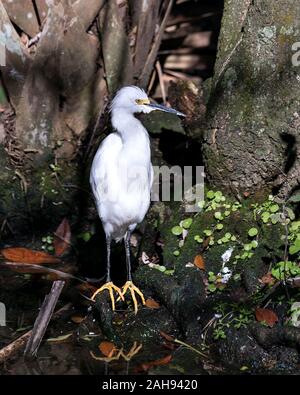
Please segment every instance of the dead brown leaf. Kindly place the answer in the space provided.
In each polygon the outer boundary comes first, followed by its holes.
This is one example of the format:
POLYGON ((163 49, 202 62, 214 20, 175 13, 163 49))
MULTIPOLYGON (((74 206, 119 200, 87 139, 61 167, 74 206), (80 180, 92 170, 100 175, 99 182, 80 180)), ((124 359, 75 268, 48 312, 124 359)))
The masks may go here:
POLYGON ((102 354, 109 358, 112 357, 117 348, 116 347, 113 343, 106 341, 104 341, 100 343, 98 347, 102 354))
POLYGON ((61 262, 60 259, 53 256, 45 252, 32 250, 25 248, 17 247, 15 248, 5 248, 0 251, 3 256, 9 261, 21 263, 26 264, 46 264, 57 263, 61 262))
POLYGON ((270 285, 273 285, 275 281, 276 281, 274 277, 273 277, 271 272, 266 273, 261 279, 258 280, 263 284, 270 285))
POLYGON ((196 255, 194 259, 194 262, 193 262, 196 267, 202 270, 205 270, 205 262, 202 256, 200 255, 196 255))
POLYGON ((54 239, 53 243, 56 255, 59 256, 63 255, 70 247, 71 243, 71 229, 68 221, 65 217, 56 230, 54 234, 54 239))
POLYGON ((76 316, 72 316, 71 319, 71 321, 77 324, 79 324, 84 321, 86 317, 76 316))
POLYGON ((152 367, 166 365, 170 363, 172 359, 172 355, 170 354, 160 359, 152 361, 145 363, 142 364, 135 369, 136 372, 145 372, 151 369, 152 367))
POLYGON ((87 292, 91 294, 95 294, 94 293, 97 289, 98 288, 90 284, 86 283, 81 283, 76 286, 76 287, 79 291, 84 293, 87 292))
POLYGON ((159 303, 154 300, 155 299, 148 298, 145 303, 146 307, 153 309, 155 309, 160 308, 160 307, 159 303))
POLYGON ((256 320, 259 322, 265 322, 268 326, 273 327, 275 323, 279 321, 277 314, 273 311, 269 309, 259 308, 258 307, 255 311, 256 320))
POLYGON ((170 335, 169 335, 162 331, 160 331, 160 335, 165 339, 168 341, 173 342, 174 340, 174 338, 170 335))

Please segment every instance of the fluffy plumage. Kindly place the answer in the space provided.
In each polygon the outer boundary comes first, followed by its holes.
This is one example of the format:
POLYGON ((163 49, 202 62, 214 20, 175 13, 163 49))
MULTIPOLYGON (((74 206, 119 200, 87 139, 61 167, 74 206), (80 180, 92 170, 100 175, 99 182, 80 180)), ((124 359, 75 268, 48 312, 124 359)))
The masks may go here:
POLYGON ((142 112, 149 113, 155 109, 145 105, 137 104, 135 100, 148 100, 146 93, 137 87, 130 86, 121 89, 112 101, 111 112, 112 126, 116 130, 103 140, 94 158, 90 175, 90 181, 97 205, 97 209, 103 225, 106 236, 118 241, 125 237, 128 230, 132 231, 143 219, 146 214, 150 204, 150 195, 153 178, 153 172, 151 162, 149 137, 147 131, 139 120, 134 117, 134 113, 142 112))

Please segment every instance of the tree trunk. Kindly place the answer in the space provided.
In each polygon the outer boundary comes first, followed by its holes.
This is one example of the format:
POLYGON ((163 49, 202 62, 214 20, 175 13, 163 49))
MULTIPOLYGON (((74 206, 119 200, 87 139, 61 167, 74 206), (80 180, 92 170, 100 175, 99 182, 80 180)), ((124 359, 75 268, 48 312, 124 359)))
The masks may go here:
POLYGON ((6 127, 0 142, 1 183, 0 190, 0 227, 4 220, 14 231, 28 229, 28 224, 48 227, 70 212, 76 217, 76 195, 81 189, 81 176, 88 161, 82 162, 82 157, 89 159, 98 140, 95 135, 95 125, 103 114, 109 97, 120 87, 127 84, 137 84, 145 88, 150 78, 166 21, 174 0, 149 0, 142 5, 140 1, 72 0, 46 0, 14 2, 3 0, 0 4, 0 42, 6 47, 6 66, 1 67, 1 77, 15 115, 3 114, 2 121, 6 127), (88 140, 88 146, 83 145, 88 140))
POLYGON ((300 128, 300 109, 298 68, 292 65, 292 45, 299 40, 300 4, 291 0, 278 1, 274 0, 226 0, 219 42, 218 54, 212 81, 207 116, 207 122, 203 150, 207 176, 213 185, 238 195, 251 193, 264 196, 270 192, 279 191, 280 197, 286 198, 300 182, 299 132, 300 128))

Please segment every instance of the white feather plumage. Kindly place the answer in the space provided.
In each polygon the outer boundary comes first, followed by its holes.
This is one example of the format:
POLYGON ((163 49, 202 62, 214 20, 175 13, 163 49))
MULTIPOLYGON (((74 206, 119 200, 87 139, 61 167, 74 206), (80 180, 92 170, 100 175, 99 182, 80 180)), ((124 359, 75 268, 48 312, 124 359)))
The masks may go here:
POLYGON ((149 137, 147 131, 139 120, 134 117, 134 113, 141 112, 147 113, 153 111, 152 108, 135 103, 137 99, 148 100, 147 95, 144 91, 136 87, 125 87, 118 92, 112 103, 111 108, 112 125, 115 131, 105 138, 99 147, 93 161, 90 176, 90 182, 95 198, 99 215, 101 219, 106 236, 118 241, 125 237, 127 230, 131 231, 142 221, 148 210, 150 203, 150 197, 153 175, 151 160, 149 137))

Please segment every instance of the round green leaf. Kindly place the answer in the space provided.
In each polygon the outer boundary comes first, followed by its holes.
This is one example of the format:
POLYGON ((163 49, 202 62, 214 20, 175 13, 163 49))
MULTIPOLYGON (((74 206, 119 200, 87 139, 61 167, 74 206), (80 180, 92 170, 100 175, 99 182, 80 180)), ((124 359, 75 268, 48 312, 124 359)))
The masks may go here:
POLYGON ((271 205, 270 210, 273 214, 274 213, 278 211, 279 209, 279 205, 277 204, 273 204, 275 205, 271 205))
POLYGON ((252 245, 250 244, 245 244, 244 247, 245 252, 246 251, 250 251, 252 249, 252 245))
POLYGON ((183 219, 182 224, 183 228, 188 229, 189 229, 192 224, 193 220, 192 218, 188 218, 184 220, 183 219))
POLYGON ((251 242, 252 248, 257 248, 258 244, 259 243, 255 240, 254 240, 251 242))
POLYGON ((207 236, 211 236, 212 235, 212 231, 208 229, 206 229, 202 232, 207 236))
POLYGON ((172 234, 178 236, 182 234, 183 230, 181 226, 176 226, 172 228, 172 234))
POLYGON ((218 211, 219 212, 215 212, 214 217, 219 220, 222 220, 223 218, 222 213, 218 211))
POLYGON ((257 235, 258 233, 258 232, 257 228, 251 228, 250 230, 249 228, 248 235, 251 237, 253 237, 257 235))
POLYGON ((195 235, 194 238, 194 240, 198 242, 199 243, 203 243, 203 237, 202 239, 199 235, 195 235))
POLYGON ((208 285, 208 289, 211 293, 212 292, 216 291, 217 288, 216 287, 214 284, 210 284, 208 285))
POLYGON ((211 191, 208 191, 206 195, 208 199, 213 199, 215 195, 214 191, 210 190, 211 191))
POLYGON ((203 209, 205 205, 205 201, 199 201, 198 203, 198 207, 201 209, 203 209))

